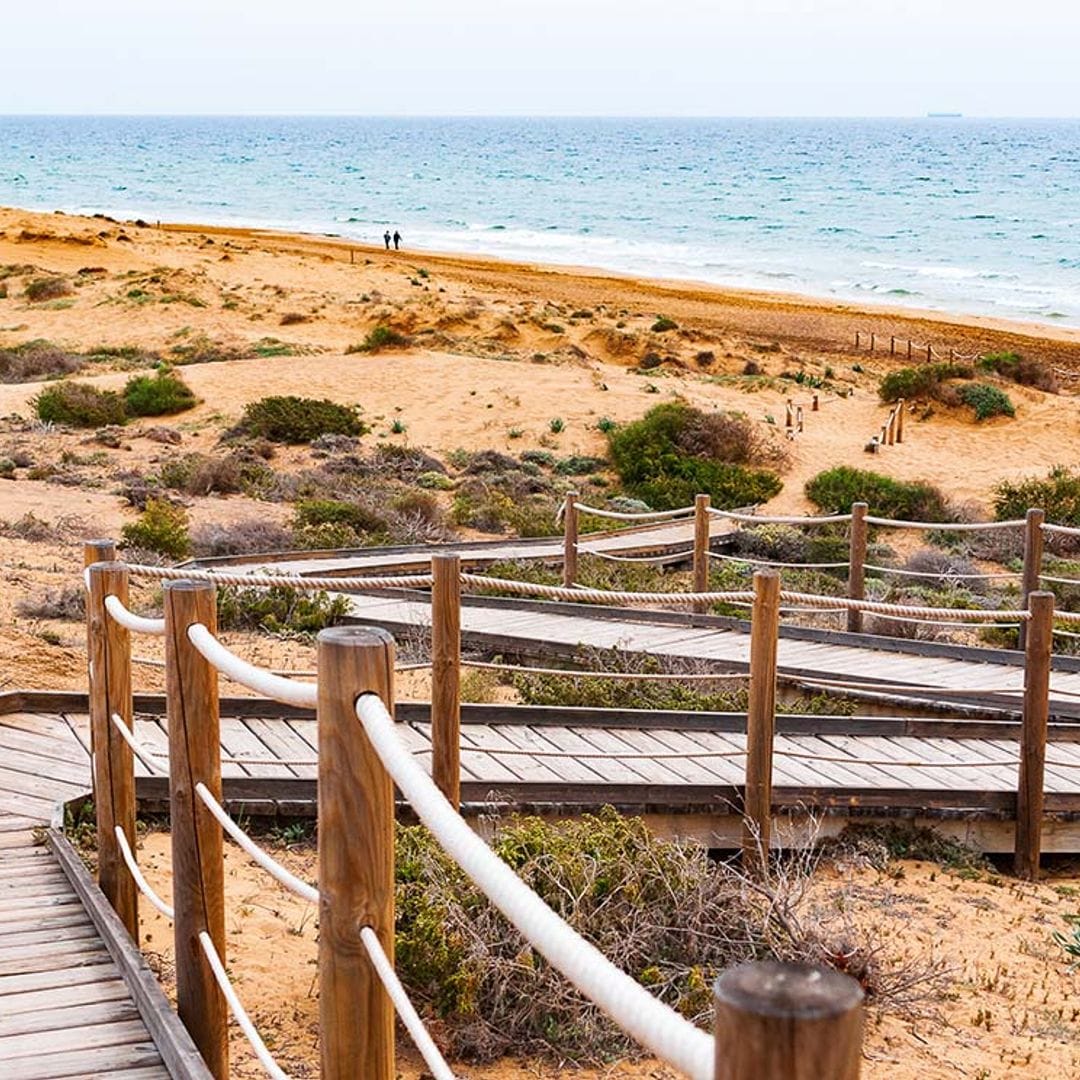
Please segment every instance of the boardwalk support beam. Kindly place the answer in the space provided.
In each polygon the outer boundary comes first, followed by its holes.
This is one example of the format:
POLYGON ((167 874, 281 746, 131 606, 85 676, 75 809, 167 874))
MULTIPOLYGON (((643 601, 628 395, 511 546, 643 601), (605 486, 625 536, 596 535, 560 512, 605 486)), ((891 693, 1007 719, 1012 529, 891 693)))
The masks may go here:
POLYGON ((432 558, 432 649, 431 734, 433 754, 432 776, 436 784, 456 810, 460 805, 460 745, 461 601, 460 556, 454 553, 435 553, 432 558))

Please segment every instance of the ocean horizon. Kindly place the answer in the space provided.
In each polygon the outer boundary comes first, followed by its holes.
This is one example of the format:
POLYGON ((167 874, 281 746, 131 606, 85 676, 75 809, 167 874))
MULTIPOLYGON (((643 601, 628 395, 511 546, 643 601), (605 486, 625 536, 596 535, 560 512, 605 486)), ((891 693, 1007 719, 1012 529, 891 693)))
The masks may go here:
POLYGON ((401 230, 406 250, 460 252, 803 295, 862 304, 886 304, 1080 327, 1080 120, 989 119, 946 116, 906 119, 529 118, 293 116, 0 116, 0 203, 29 209, 188 223, 296 230, 378 244, 385 230, 401 230))

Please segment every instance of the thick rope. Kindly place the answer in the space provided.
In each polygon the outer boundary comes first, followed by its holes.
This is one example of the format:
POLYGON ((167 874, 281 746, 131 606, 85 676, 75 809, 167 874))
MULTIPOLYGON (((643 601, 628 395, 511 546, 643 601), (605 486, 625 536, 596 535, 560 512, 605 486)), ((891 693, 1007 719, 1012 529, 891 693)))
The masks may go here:
POLYGON ((643 564, 661 566, 685 561, 694 555, 693 549, 664 555, 652 556, 622 556, 613 554, 600 550, 576 545, 579 553, 592 556, 609 561, 621 563, 643 564))
POLYGON ((864 564, 864 569, 885 574, 918 578, 953 580, 989 580, 1019 578, 1023 575, 1019 572, 975 573, 955 573, 950 571, 928 572, 919 572, 906 569, 869 564, 864 564))
POLYGON ((159 567, 131 564, 126 567, 132 575, 157 579, 206 581, 221 585, 260 587, 286 586, 298 589, 317 591, 351 592, 423 588, 430 587, 433 582, 432 574, 366 577, 322 577, 299 575, 223 572, 192 569, 159 567))
POLYGON ((546 959, 630 1035, 672 1067, 695 1080, 714 1080, 714 1041, 612 964, 597 948, 580 937, 515 874, 462 819, 399 740, 393 722, 381 700, 371 693, 358 698, 356 713, 374 749, 407 801, 458 865, 546 959))
POLYGON ((156 636, 165 636, 165 624, 164 619, 148 618, 136 615, 123 605, 119 598, 113 595, 104 597, 104 607, 111 618, 121 626, 132 632, 156 636))
POLYGON ((575 509, 580 513, 606 519, 626 521, 665 521, 693 515, 696 507, 691 506, 665 511, 629 512, 621 512, 592 507, 581 503, 575 503, 575 509))
POLYGON ((223 675, 271 699, 304 708, 314 708, 317 700, 317 688, 315 684, 298 682, 272 674, 268 671, 251 664, 226 648, 204 625, 196 623, 188 627, 187 636, 194 648, 223 675))
POLYGON ((209 934, 202 930, 197 937, 210 966, 216 981, 233 1015, 260 1063, 267 1074, 275 1080, 290 1080, 289 1075, 280 1068, 270 1053, 239 999, 230 981, 224 966, 209 934))
POLYGON ((433 1080, 456 1080, 455 1076, 435 1044, 403 987, 375 932, 371 927, 365 926, 360 931, 361 940, 375 969, 403 1024, 409 1033, 432 1075, 433 1080))
POLYGON ((928 522, 908 521, 867 515, 865 519, 868 524, 891 528, 904 528, 929 531, 946 531, 950 532, 996 530, 1024 527, 1027 522, 1022 519, 993 522, 954 523, 938 522, 928 522))
POLYGON ((835 569, 846 568, 850 566, 850 562, 793 563, 762 559, 747 556, 731 555, 710 551, 706 554, 711 558, 721 561, 740 563, 750 565, 784 569, 835 569))
POLYGON ((724 510, 708 507, 708 513, 727 519, 758 524, 784 524, 808 526, 847 522, 852 518, 851 513, 819 516, 767 515, 724 510))
MULTIPOLYGON (((1011 629, 1017 625, 1013 622, 986 622, 954 621, 950 624, 952 629, 977 629, 996 628, 1011 629)), ((923 618, 881 613, 877 613, 875 617, 891 621, 927 625, 940 625, 942 621, 940 618, 923 618)), ((965 609, 955 609, 966 614, 971 613, 965 609)))
POLYGON ((1046 532, 1062 535, 1067 535, 1080 537, 1080 528, 1048 523, 1044 523, 1041 528, 1046 532))
POLYGON ((123 859, 128 870, 140 891, 163 916, 171 921, 175 918, 174 908, 167 904, 153 889, 146 880, 139 868, 130 847, 123 828, 117 824, 114 829, 117 842, 123 859))
POLYGON ((112 713, 110 719, 134 754, 152 775, 167 775, 167 771, 159 766, 153 759, 165 757, 165 755, 155 753, 142 746, 135 738, 132 731, 117 713, 112 713))
POLYGON ((265 850, 260 847, 236 824, 202 782, 195 785, 195 791, 219 824, 254 861, 291 892, 312 903, 318 903, 319 897, 318 890, 294 875, 271 857, 265 850))
POLYGON ((1053 583, 1067 585, 1080 585, 1080 579, 1070 578, 1064 578, 1040 573, 1039 580, 1053 583))

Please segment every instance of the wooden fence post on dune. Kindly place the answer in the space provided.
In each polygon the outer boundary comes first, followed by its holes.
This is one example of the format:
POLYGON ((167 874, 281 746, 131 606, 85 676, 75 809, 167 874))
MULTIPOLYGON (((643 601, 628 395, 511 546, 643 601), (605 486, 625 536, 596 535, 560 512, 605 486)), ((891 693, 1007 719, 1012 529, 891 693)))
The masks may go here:
MULTIPOLYGON (((710 494, 697 494, 695 498, 693 569, 693 592, 704 593, 708 588, 709 573, 710 527, 711 520, 710 516, 711 498, 710 494)), ((696 601, 692 609, 697 613, 707 612, 708 604, 702 601, 696 601)))
POLYGON ((856 980, 831 968, 771 961, 749 962, 722 973, 714 985, 716 1062, 713 1080, 859 1080, 861 1066, 863 1023, 863 991, 856 980))
POLYGON ((904 415, 905 399, 900 398, 897 403, 895 413, 896 417, 895 430, 895 441, 900 445, 903 441, 904 415))
POLYGON ((456 810, 460 805, 460 690, 461 668, 461 600, 460 557, 455 553, 437 553, 432 556, 432 674, 431 707, 432 772, 433 780, 456 810))
POLYGON ((207 932, 222 962, 226 963, 222 829, 194 788, 201 782, 218 802, 222 800, 218 672, 191 644, 187 630, 197 623, 216 633, 216 595, 212 583, 178 580, 164 585, 167 714, 168 718, 174 922, 178 1012, 215 1080, 227 1080, 229 1073, 227 1005, 198 937, 207 932))
MULTIPOLYGON (((1027 607, 1029 595, 1040 590, 1044 545, 1044 533, 1045 511, 1038 508, 1030 508, 1026 511, 1021 596, 1022 606, 1027 607)), ((1025 649, 1028 633, 1028 623, 1020 623, 1018 647, 1021 651, 1025 649)))
MULTIPOLYGON (((848 599, 865 599, 865 564, 867 551, 868 529, 866 518, 868 511, 868 504, 864 502, 855 502, 851 508, 849 558, 848 599)), ((862 629, 862 612, 854 609, 849 609, 847 613, 847 630, 851 633, 860 633, 862 629)))
POLYGON ((768 855, 771 826, 772 763, 775 719, 777 651, 778 647, 780 576, 775 570, 756 571, 753 579, 755 596, 751 624, 749 696, 748 704, 742 860, 746 871, 758 872, 768 855))
POLYGON ((373 928, 392 965, 394 953, 394 792, 391 780, 356 714, 356 702, 363 693, 376 693, 393 715, 394 642, 385 630, 367 627, 339 627, 321 631, 318 640, 318 823, 320 914, 318 950, 321 1080, 395 1080, 394 1009, 360 938, 360 929, 373 928))
POLYGON ((1032 592, 1028 598, 1028 610, 1031 616, 1026 637, 1024 694, 1017 798, 1014 864, 1016 875, 1035 881, 1039 875, 1044 794, 1044 786, 1054 614, 1054 594, 1049 592, 1032 592))
POLYGON ((569 588, 573 586, 577 578, 578 554, 579 515, 577 507, 578 492, 574 491, 566 494, 564 506, 564 546, 563 569, 563 586, 569 588))
POLYGON ((114 829, 120 825, 133 851, 136 843, 134 762, 131 749, 112 721, 114 713, 130 728, 133 716, 130 632, 109 616, 104 601, 110 594, 128 606, 128 567, 113 561, 92 564, 88 570, 87 616, 89 648, 89 711, 92 746, 94 803, 97 826, 99 886, 134 941, 138 941, 138 889, 124 862, 114 829))

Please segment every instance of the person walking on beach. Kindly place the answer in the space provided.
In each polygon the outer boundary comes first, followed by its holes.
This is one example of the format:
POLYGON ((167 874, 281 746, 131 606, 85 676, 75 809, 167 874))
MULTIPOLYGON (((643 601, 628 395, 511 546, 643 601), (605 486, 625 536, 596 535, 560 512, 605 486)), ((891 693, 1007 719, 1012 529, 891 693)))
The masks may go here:
POLYGON ((393 235, 394 250, 399 250, 401 238, 400 234, 396 229, 393 235))
POLYGON ((391 237, 389 230, 384 231, 384 241, 387 252, 390 249, 391 237))

